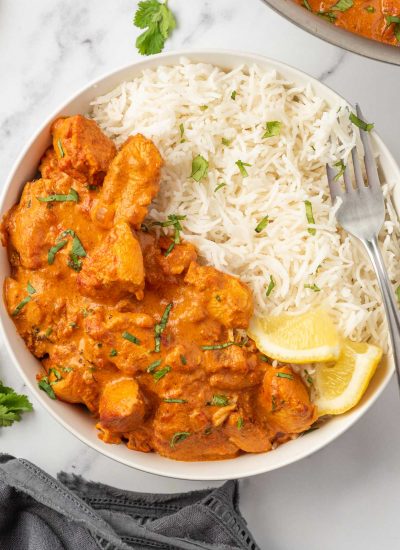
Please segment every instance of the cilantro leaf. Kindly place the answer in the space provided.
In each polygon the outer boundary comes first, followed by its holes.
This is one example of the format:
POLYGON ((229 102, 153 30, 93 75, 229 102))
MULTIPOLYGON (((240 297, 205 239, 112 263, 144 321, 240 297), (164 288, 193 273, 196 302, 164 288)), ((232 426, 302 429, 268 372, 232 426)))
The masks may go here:
POLYGON ((33 408, 27 396, 16 393, 12 388, 4 386, 0 380, 0 427, 4 427, 12 425, 16 421, 20 421, 22 413, 32 411, 33 408))
POLYGON ((338 0, 338 2, 330 9, 334 10, 344 12, 350 9, 354 4, 353 0, 338 0))
POLYGON ((207 177, 209 164, 207 160, 201 155, 197 155, 192 162, 192 171, 190 177, 194 179, 195 181, 200 182, 201 179, 207 177))
POLYGON ((136 46, 142 55, 150 55, 159 53, 163 50, 166 40, 169 36, 176 26, 176 21, 174 16, 167 4, 167 0, 163 4, 157 0, 145 0, 140 2, 133 21, 134 25, 141 29, 147 29, 136 39, 136 46))

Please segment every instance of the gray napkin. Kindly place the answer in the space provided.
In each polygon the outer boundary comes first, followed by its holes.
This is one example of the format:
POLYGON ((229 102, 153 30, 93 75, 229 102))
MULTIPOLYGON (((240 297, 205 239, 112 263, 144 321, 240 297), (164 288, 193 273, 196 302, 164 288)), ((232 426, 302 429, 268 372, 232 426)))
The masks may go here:
POLYGON ((259 550, 238 509, 238 487, 235 481, 226 482, 221 488, 168 495, 139 493, 121 490, 94 482, 88 482, 81 477, 61 472, 56 480, 28 461, 0 453, 0 550, 129 550, 133 549, 170 550, 180 549, 189 550, 259 550))

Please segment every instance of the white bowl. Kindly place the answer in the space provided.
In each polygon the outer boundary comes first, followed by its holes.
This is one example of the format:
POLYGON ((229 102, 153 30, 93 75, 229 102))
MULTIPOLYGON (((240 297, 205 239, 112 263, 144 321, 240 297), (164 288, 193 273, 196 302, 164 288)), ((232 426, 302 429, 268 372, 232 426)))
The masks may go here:
MULTIPOLYGON (((234 459, 210 462, 179 462, 164 458, 154 453, 142 453, 130 450, 124 445, 108 445, 98 439, 94 419, 80 407, 49 399, 37 386, 36 377, 40 364, 28 350, 7 313, 2 300, 0 310, 0 323, 6 346, 16 366, 30 389, 47 410, 68 430, 85 443, 97 451, 126 465, 154 474, 190 480, 218 480, 239 478, 262 473, 287 465, 307 456, 325 446, 346 430, 365 413, 381 393, 389 381, 394 368, 393 363, 385 360, 378 370, 360 404, 348 413, 331 419, 320 429, 283 445, 271 452, 259 454, 247 454, 234 459)), ((276 68, 285 78, 301 84, 311 82, 315 91, 329 103, 337 101, 337 94, 319 82, 305 74, 284 64, 257 55, 223 51, 197 51, 158 55, 122 68, 97 80, 76 94, 49 118, 28 143, 16 163, 2 193, 0 204, 1 216, 17 202, 25 182, 35 175, 40 158, 50 143, 50 123, 59 115, 85 114, 89 109, 89 103, 94 97, 108 92, 122 81, 132 79, 144 69, 151 68, 161 64, 176 64, 182 55, 189 57, 192 61, 208 63, 231 69, 243 63, 247 64, 256 63, 266 69, 276 68)), ((400 171, 390 153, 377 135, 373 134, 374 145, 380 156, 383 171, 386 177, 400 181, 400 171)), ((0 251, 0 270, 3 281, 10 271, 5 248, 0 251)), ((400 203, 400 185, 395 194, 395 202, 400 203)))

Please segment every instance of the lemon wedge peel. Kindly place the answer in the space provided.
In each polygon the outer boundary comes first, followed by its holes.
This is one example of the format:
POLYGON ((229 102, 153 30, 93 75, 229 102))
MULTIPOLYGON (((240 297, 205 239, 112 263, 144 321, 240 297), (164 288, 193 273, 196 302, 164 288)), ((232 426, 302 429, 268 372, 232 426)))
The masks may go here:
POLYGON ((336 361, 340 356, 342 345, 341 338, 334 324, 328 314, 323 309, 314 309, 300 315, 294 315, 286 314, 274 317, 259 318, 253 317, 250 322, 247 333, 255 342, 259 350, 270 358, 289 363, 300 364, 315 362, 336 361))
POLYGON ((374 345, 363 343, 356 343, 345 339, 342 353, 336 364, 332 365, 323 364, 317 365, 314 377, 314 383, 317 396, 313 403, 317 406, 319 416, 343 414, 358 404, 364 394, 382 358, 382 349, 374 345))

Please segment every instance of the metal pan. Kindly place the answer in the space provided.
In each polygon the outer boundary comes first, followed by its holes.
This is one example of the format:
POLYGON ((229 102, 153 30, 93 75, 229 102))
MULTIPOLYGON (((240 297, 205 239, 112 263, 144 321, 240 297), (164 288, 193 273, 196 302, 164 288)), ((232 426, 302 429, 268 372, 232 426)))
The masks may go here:
POLYGON ((322 18, 316 16, 297 4, 292 0, 261 0, 278 13, 301 28, 322 39, 330 43, 363 56, 373 59, 396 65, 400 65, 400 47, 392 46, 362 37, 342 29, 326 21, 322 18))

